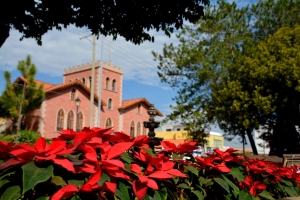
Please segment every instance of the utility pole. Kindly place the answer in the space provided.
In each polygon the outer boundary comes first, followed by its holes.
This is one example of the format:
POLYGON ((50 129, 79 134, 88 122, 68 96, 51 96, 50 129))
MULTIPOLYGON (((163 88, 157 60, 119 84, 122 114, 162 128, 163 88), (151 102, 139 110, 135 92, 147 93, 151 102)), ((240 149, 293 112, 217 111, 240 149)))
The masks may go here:
POLYGON ((94 33, 93 38, 93 45, 92 62, 92 76, 91 87, 90 104, 90 119, 89 124, 91 129, 93 127, 94 111, 94 87, 95 83, 94 79, 95 75, 95 51, 96 41, 96 37, 94 33))
POLYGON ((100 124, 101 114, 101 105, 102 83, 102 69, 103 61, 102 63, 103 47, 103 37, 102 35, 101 48, 101 54, 100 61, 99 72, 99 76, 98 93, 98 114, 97 127, 100 127, 101 123, 100 124))
MULTIPOLYGON (((90 103, 90 108, 89 125, 91 129, 93 127, 94 111, 94 86, 95 68, 95 51, 96 41, 96 37, 94 33, 93 36, 93 44, 92 61, 92 73, 91 78, 92 78, 91 82, 91 86, 90 103)), ((86 38, 90 36, 92 34, 88 34, 88 35, 80 37, 80 39, 86 38)))

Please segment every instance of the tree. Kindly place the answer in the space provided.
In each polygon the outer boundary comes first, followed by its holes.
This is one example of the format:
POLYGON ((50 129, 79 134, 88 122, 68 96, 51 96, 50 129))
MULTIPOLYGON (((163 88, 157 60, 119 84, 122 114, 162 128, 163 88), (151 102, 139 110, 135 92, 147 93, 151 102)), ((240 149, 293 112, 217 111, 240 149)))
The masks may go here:
MULTIPOLYGON (((2 94, 0 98, 0 105, 7 111, 0 114, 0 115, 5 114, 4 117, 8 117, 12 119, 17 128, 17 132, 20 128, 21 122, 22 117, 26 117, 29 114, 36 109, 40 108, 41 104, 45 97, 45 94, 43 89, 43 85, 37 86, 37 84, 34 80, 36 73, 36 69, 35 65, 31 63, 31 59, 28 55, 25 60, 19 62, 17 68, 21 73, 25 81, 22 84, 18 82, 12 83, 11 81, 11 77, 10 73, 6 71, 4 74, 4 77, 6 81, 6 87, 2 94)), ((18 131, 17 136, 18 138, 18 131)))
MULTIPOLYGON (((286 26, 293 27, 299 23, 299 0, 292 1, 280 0, 276 1, 268 0, 259 2, 251 7, 238 8, 235 3, 230 4, 223 1, 217 1, 218 6, 206 9, 206 20, 200 19, 196 25, 186 26, 178 36, 180 43, 177 47, 172 44, 164 46, 162 55, 154 53, 155 59, 159 61, 159 75, 162 81, 168 83, 175 88, 179 87, 177 96, 174 98, 176 105, 173 112, 166 119, 180 119, 183 115, 192 117, 199 112, 206 111, 207 122, 218 123, 225 133, 225 138, 230 139, 236 136, 243 137, 247 135, 255 155, 257 152, 252 133, 253 129, 263 125, 271 127, 274 133, 287 128, 292 132, 293 121, 289 120, 289 125, 279 122, 296 117, 294 114, 280 119, 282 115, 276 107, 281 107, 283 98, 275 98, 279 94, 274 92, 264 96, 270 89, 262 87, 263 82, 271 87, 268 78, 259 80, 251 79, 249 74, 241 72, 241 69, 247 69, 245 65, 252 55, 256 55, 259 51, 258 46, 281 27, 286 26), (275 101, 271 104, 266 103, 271 100, 275 101), (255 90, 256 86, 261 90, 255 90), (273 127, 275 121, 277 125, 273 127)), ((288 95, 289 100, 297 98, 287 94, 291 89, 287 87, 280 90, 280 95, 288 95)), ((296 103, 287 110, 291 112, 295 107, 296 103)), ((287 69, 289 76, 293 76, 293 72, 287 69)), ((277 151, 276 156, 283 154, 277 151)), ((263 74, 267 77, 272 74, 263 74)), ((253 65, 249 63, 248 68, 253 65)), ((290 68, 286 63, 285 67, 290 68)))
MULTIPOLYGON (((172 107, 173 111, 171 114, 166 116, 166 119, 173 120, 179 119, 185 123, 189 120, 194 118, 205 111, 205 120, 202 120, 203 124, 198 124, 198 126, 203 126, 207 127, 209 123, 218 122, 226 133, 243 136, 246 131, 241 131, 243 127, 242 123, 238 122, 235 117, 230 118, 232 123, 224 122, 227 111, 225 106, 218 111, 221 117, 217 118, 215 107, 213 100, 219 98, 213 95, 218 86, 222 77, 228 77, 229 71, 232 65, 242 52, 241 44, 245 38, 240 35, 249 33, 248 24, 246 16, 248 8, 244 8, 238 9, 236 3, 229 4, 223 1, 217 1, 218 5, 206 8, 206 20, 200 19, 196 25, 185 26, 178 36, 180 43, 177 47, 172 44, 164 46, 163 55, 154 54, 155 59, 159 60, 159 75, 162 81, 168 83, 174 88, 179 87, 178 94, 174 99, 177 105, 172 107), (224 124, 228 125, 225 128, 224 124)), ((226 139, 232 138, 225 135, 226 139)), ((256 149, 254 144, 253 149, 256 149)))
MULTIPOLYGON (((274 35, 270 35, 266 40, 259 43, 252 54, 244 57, 243 66, 239 69, 237 78, 235 82, 242 86, 239 91, 247 94, 251 100, 247 101, 247 106, 254 107, 262 117, 268 120, 264 123, 270 123, 273 127, 273 131, 268 140, 270 144, 271 154, 281 156, 285 153, 300 153, 300 136, 295 127, 299 122, 300 86, 300 68, 299 64, 300 60, 300 26, 296 25, 294 28, 286 27, 280 28, 274 35), (247 81, 243 81, 242 77, 247 77, 247 81)), ((237 101, 245 105, 246 102, 242 99, 236 98, 237 101)))
POLYGON ((12 28, 23 34, 22 38, 35 38, 40 45, 43 34, 54 28, 59 30, 73 24, 77 27, 86 27, 94 34, 112 35, 114 39, 119 35, 137 44, 146 40, 154 40, 147 31, 151 29, 162 30, 168 35, 175 29, 180 29, 185 20, 193 22, 203 15, 203 5, 208 4, 209 0, 193 0, 183 1, 179 0, 171 1, 148 1, 130 0, 108 1, 93 0, 91 1, 75 1, 67 0, 59 3, 55 1, 47 0, 38 1, 32 0, 24 0, 26 1, 16 2, 7 1, 1 4, 0 11, 0 48, 9 34, 9 29, 12 28))

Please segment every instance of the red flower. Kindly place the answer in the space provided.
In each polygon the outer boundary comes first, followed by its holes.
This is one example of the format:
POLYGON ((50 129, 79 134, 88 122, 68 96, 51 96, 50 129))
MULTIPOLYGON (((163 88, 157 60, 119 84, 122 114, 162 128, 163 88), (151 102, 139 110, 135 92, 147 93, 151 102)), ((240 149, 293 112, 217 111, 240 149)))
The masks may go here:
POLYGON ((195 157, 195 158, 198 163, 204 167, 211 167, 211 168, 220 172, 222 172, 226 173, 230 172, 230 169, 223 163, 214 163, 214 158, 206 158, 204 159, 198 156, 195 157))
MULTIPOLYGON (((158 171, 153 171, 151 165, 148 165, 148 166, 144 172, 144 174, 142 173, 141 168, 139 165, 135 164, 131 164, 130 169, 130 170, 138 175, 138 180, 134 180, 133 183, 133 189, 135 194, 138 198, 138 200, 139 200, 143 199, 146 194, 147 190, 147 188, 151 188, 155 190, 158 190, 158 186, 156 182, 152 179, 160 179, 160 180, 172 178, 174 176, 182 177, 186 177, 186 175, 176 169, 173 169, 175 163, 174 163, 170 161, 166 162, 163 162, 159 165, 155 165, 160 167, 155 169, 158 171)), ((157 163, 160 160, 156 159, 157 163)))
POLYGON ((265 190, 266 189, 266 185, 262 183, 258 182, 260 181, 254 181, 253 183, 253 180, 251 176, 247 176, 243 182, 247 187, 249 189, 249 193, 255 196, 257 196, 257 189, 261 190, 265 190))
POLYGON ((180 154, 189 153, 194 150, 198 148, 196 145, 198 143, 194 142, 187 142, 180 144, 176 146, 175 144, 168 141, 162 141, 161 144, 164 148, 165 151, 176 153, 180 154))

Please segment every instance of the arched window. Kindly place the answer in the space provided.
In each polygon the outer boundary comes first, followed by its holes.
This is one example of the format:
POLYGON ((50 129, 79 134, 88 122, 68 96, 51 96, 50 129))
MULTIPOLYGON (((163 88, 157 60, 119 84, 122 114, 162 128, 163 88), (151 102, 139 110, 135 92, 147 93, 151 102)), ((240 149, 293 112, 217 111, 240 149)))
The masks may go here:
POLYGON ((138 108, 138 114, 141 114, 141 105, 139 103, 138 108))
POLYGON ((115 78, 112 82, 112 91, 116 91, 116 81, 115 78))
POLYGON ((106 121, 106 128, 108 128, 112 127, 112 122, 110 118, 109 117, 106 121))
POLYGON ((143 127, 143 135, 144 135, 148 134, 146 133, 146 129, 147 128, 143 127))
POLYGON ((73 130, 74 118, 74 116, 73 111, 69 111, 67 119, 67 129, 69 130, 73 130))
POLYGON ((130 128, 130 136, 133 137, 134 137, 135 133, 135 130, 134 123, 132 120, 130 128))
POLYGON ((109 88, 109 78, 107 76, 106 81, 106 85, 105 89, 108 90, 109 88))
POLYGON ((64 113, 62 109, 60 109, 57 116, 57 126, 56 130, 59 131, 61 131, 64 127, 64 113))
POLYGON ((111 97, 108 101, 108 109, 111 110, 112 110, 112 101, 111 97))
POLYGON ((140 136, 140 128, 141 130, 140 122, 138 122, 137 125, 137 136, 140 136))
POLYGON ((85 86, 85 78, 82 78, 82 81, 85 86))
POLYGON ((91 89, 92 83, 92 77, 90 75, 89 80, 89 86, 91 89))
POLYGON ((75 97, 76 89, 73 88, 71 91, 71 100, 75 100, 75 97))
POLYGON ((82 131, 83 127, 83 115, 81 111, 79 114, 78 112, 78 131, 82 131))

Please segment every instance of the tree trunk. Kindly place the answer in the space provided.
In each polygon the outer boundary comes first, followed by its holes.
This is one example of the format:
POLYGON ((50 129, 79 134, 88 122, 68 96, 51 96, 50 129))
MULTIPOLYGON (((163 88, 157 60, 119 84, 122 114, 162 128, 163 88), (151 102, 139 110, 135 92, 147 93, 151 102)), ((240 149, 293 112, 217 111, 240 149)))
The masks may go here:
POLYGON ((254 155, 258 155, 258 153, 254 140, 252 133, 252 129, 247 129, 246 132, 247 135, 252 148, 252 150, 254 155))
POLYGON ((8 25, 3 22, 0 22, 0 49, 1 47, 9 36, 9 32, 10 28, 8 25))
POLYGON ((300 136, 295 127, 296 123, 295 118, 296 120, 295 114, 294 114, 292 109, 285 108, 287 109, 283 110, 277 111, 277 118, 276 123, 273 129, 273 134, 270 143, 270 151, 269 155, 275 155, 279 157, 283 157, 283 154, 299 154, 300 152, 300 136))
POLYGON ((26 84, 24 81, 22 94, 21 101, 19 107, 19 111, 18 115, 17 126, 16 139, 15 144, 19 143, 18 142, 19 137, 19 133, 22 117, 22 106, 24 98, 26 86, 26 84))

